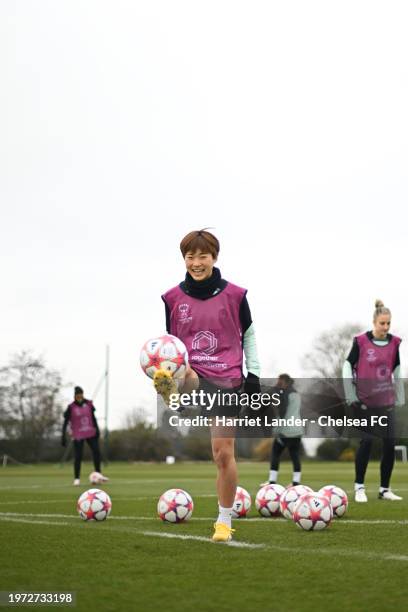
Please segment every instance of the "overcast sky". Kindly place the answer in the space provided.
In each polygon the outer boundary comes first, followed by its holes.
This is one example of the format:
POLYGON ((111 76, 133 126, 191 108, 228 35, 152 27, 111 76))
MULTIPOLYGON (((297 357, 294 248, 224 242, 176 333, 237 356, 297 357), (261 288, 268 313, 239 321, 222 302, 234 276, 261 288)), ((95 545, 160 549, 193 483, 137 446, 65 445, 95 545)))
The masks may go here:
MULTIPOLYGON (((2 278, 0 363, 4 364, 14 352, 26 348, 44 356, 49 366, 62 370, 65 380, 82 385, 90 396, 103 370, 105 345, 111 344, 110 427, 120 426, 126 413, 135 405, 154 410, 155 400, 150 381, 139 370, 139 351, 143 341, 164 331, 164 310, 160 295, 185 276, 178 245, 186 232, 210 225, 222 244, 219 265, 224 277, 247 288, 265 377, 283 370, 302 375, 301 359, 318 333, 349 321, 369 329, 376 297, 392 309, 395 332, 408 336, 407 289, 408 47, 406 2, 344 1, 340 2, 208 1, 5 1, 0 2, 0 177, 2 278)), ((95 399, 99 417, 103 416, 103 393, 95 399)), ((405 373, 408 362, 406 341, 401 351, 405 373)))

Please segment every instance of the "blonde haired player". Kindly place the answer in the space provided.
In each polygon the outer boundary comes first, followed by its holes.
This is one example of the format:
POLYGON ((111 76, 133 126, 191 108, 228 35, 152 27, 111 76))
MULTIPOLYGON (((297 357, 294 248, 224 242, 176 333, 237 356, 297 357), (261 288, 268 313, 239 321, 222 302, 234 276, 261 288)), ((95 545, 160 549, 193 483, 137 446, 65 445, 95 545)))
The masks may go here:
POLYGON ((402 499, 391 491, 390 484, 395 458, 395 440, 394 407, 405 405, 404 390, 400 376, 400 362, 399 347, 402 339, 389 333, 391 322, 391 310, 385 307, 381 300, 376 300, 375 306, 372 331, 368 331, 355 337, 350 353, 343 367, 344 388, 347 402, 352 408, 355 416, 368 419, 370 425, 364 430, 355 459, 355 501, 359 503, 367 502, 364 481, 374 436, 382 437, 383 448, 380 470, 381 480, 378 497, 385 500, 398 501, 402 499), (386 426, 373 426, 370 421, 373 415, 386 417, 386 426))
MULTIPOLYGON (((246 295, 246 290, 223 279, 219 270, 215 266, 220 248, 218 239, 206 229, 188 233, 181 241, 180 248, 186 267, 185 280, 165 293, 162 297, 165 304, 167 331, 184 342, 188 350, 190 366, 187 371, 183 388, 178 389, 169 372, 159 369, 154 378, 155 389, 168 401, 170 393, 187 392, 201 387, 207 392, 220 393, 237 391, 243 383, 243 353, 245 354, 247 374, 244 390, 250 393, 259 389, 260 368, 257 355, 254 328, 246 295)), ((217 542, 228 542, 232 537, 231 519, 237 484, 237 468, 234 453, 234 430, 212 427, 211 432, 212 453, 217 469, 217 488, 219 511, 214 530, 213 540, 217 542)), ((223 414, 227 416, 238 416, 239 408, 235 406, 227 408, 218 405, 208 416, 223 414)))

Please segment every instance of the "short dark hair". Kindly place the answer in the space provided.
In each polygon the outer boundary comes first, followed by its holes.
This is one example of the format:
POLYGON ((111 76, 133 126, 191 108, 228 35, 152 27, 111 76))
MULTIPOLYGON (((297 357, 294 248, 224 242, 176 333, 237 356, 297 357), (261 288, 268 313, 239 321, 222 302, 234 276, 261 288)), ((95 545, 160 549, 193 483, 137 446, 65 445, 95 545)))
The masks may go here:
POLYGON ((288 386, 289 386, 293 385, 294 381, 289 374, 285 373, 283 373, 278 376, 278 380, 280 379, 285 382, 286 382, 288 386))
POLYGON ((75 386, 74 391, 74 395, 81 394, 83 394, 83 389, 79 386, 75 386))
POLYGON ((180 249, 184 259, 188 251, 194 253, 198 250, 202 251, 204 253, 209 253, 216 259, 218 256, 220 249, 220 245, 217 238, 205 228, 201 230, 189 232, 182 240, 180 244, 180 249))

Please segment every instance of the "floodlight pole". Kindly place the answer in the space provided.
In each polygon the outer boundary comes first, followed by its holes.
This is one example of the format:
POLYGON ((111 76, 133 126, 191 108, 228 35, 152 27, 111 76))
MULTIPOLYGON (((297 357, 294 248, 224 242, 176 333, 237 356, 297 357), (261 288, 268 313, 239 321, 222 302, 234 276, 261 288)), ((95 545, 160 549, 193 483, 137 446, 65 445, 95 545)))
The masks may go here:
POLYGON ((108 344, 106 347, 105 378, 105 421, 104 444, 104 450, 105 462, 108 463, 108 455, 109 433, 108 423, 109 403, 109 372, 110 348, 108 344))

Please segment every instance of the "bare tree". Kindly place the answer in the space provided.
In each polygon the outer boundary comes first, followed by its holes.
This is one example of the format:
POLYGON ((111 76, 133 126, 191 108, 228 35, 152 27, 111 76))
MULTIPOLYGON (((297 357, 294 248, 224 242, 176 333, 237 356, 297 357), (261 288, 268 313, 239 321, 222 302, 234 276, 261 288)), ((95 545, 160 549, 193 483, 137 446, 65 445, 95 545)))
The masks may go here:
MULTIPOLYGON (((311 351, 303 356, 302 365, 305 372, 309 379, 303 381, 302 406, 302 415, 311 419, 319 415, 326 415, 336 418, 341 418, 344 413, 344 391, 342 381, 342 368, 352 345, 353 337, 361 331, 362 325, 349 323, 321 333, 315 340, 311 351)), ((344 428, 323 428, 318 425, 309 423, 307 431, 310 437, 335 437, 342 434, 344 428)))
POLYGON ((353 337, 359 333, 363 329, 362 325, 349 323, 344 325, 336 327, 319 335, 314 342, 312 350, 305 355, 302 360, 302 365, 305 371, 310 377, 314 377, 330 379, 338 379, 342 377, 342 370, 343 364, 351 348, 353 337))
POLYGON ((56 371, 47 368, 42 358, 33 356, 29 351, 23 351, 13 356, 9 364, 4 367, 0 368, 0 431, 1 437, 9 439, 30 441, 30 447, 39 453, 44 440, 52 436, 59 428, 61 423, 62 407, 59 396, 62 386, 61 375, 56 371))
POLYGON ((133 407, 125 416, 123 421, 124 429, 128 430, 137 428, 141 424, 149 424, 149 416, 148 411, 144 408, 139 406, 137 407, 133 407))

